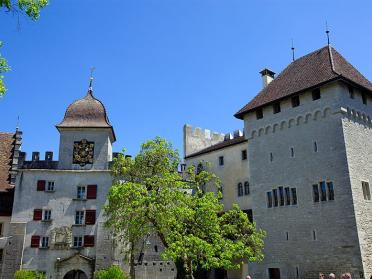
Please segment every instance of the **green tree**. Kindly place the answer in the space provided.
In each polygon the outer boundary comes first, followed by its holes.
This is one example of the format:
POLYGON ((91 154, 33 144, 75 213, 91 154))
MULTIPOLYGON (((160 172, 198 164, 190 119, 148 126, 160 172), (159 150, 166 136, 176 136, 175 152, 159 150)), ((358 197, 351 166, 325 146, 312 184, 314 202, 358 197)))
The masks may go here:
POLYGON ((43 273, 35 271, 29 270, 18 270, 14 275, 14 279, 45 279, 45 275, 43 273))
MULTIPOLYGON (((33 20, 37 20, 40 15, 40 10, 48 5, 48 0, 0 0, 0 8, 4 9, 6 12, 10 12, 19 14, 23 14, 32 19, 33 20)), ((4 82, 4 78, 3 74, 9 71, 10 67, 9 68, 6 58, 2 57, 0 52, 0 97, 4 95, 6 91, 6 88, 4 82)), ((0 47, 2 46, 2 42, 0 40, 0 47)))
POLYGON ((262 253, 264 232, 256 230, 255 224, 250 223, 245 213, 235 204, 232 210, 223 213, 223 206, 220 202, 221 196, 219 177, 208 171, 208 164, 201 162, 197 167, 189 166, 185 172, 181 173, 177 169, 180 163, 179 153, 167 141, 158 137, 143 144, 138 155, 133 159, 122 154, 115 160, 112 169, 114 180, 108 196, 108 203, 105 210, 107 220, 106 224, 120 241, 123 247, 130 247, 125 251, 130 256, 131 278, 135 278, 134 269, 134 255, 141 247, 140 243, 149 234, 157 234, 165 246, 162 257, 182 264, 186 273, 186 278, 193 278, 193 272, 197 269, 209 270, 215 268, 235 269, 240 267, 243 260, 258 261, 264 257, 262 253))
POLYGON ((114 265, 106 269, 102 269, 95 272, 94 275, 94 279, 128 279, 128 277, 120 267, 114 265))

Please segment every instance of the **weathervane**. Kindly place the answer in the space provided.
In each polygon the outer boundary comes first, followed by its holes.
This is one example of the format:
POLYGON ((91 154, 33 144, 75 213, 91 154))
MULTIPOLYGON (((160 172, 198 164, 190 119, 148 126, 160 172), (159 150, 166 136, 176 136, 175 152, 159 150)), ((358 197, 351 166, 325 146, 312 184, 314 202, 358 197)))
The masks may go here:
POLYGON ((291 51, 292 49, 292 61, 296 60, 295 59, 295 50, 293 40, 292 38, 291 51))
POLYGON ((330 35, 329 34, 330 32, 327 21, 326 22, 326 28, 327 42, 329 46, 330 44, 330 35))
POLYGON ((93 73, 95 69, 95 67, 91 67, 90 70, 90 77, 89 90, 92 90, 92 83, 94 78, 93 77, 93 73))

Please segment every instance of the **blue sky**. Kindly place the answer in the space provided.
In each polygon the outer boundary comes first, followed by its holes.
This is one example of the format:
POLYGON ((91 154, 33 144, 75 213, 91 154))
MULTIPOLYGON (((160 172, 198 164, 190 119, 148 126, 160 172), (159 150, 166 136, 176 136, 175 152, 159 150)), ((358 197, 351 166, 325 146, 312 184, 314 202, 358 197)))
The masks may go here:
POLYGON ((0 131, 14 131, 19 115, 20 126, 24 133, 23 148, 30 155, 32 151, 58 151, 59 135, 54 125, 62 120, 66 107, 73 101, 85 95, 88 85, 90 67, 95 66, 94 94, 105 104, 117 136, 114 151, 125 147, 132 155, 137 152, 141 143, 158 135, 167 138, 182 152, 182 127, 186 123, 220 132, 227 132, 243 127, 242 121, 235 119, 232 115, 251 99, 261 88, 260 70, 266 66, 278 73, 291 61, 291 39, 293 38, 298 57, 326 45, 325 22, 329 22, 332 45, 368 78, 372 80, 372 36, 371 1, 336 1, 314 0, 310 1, 238 0, 50 0, 50 5, 42 11, 39 21, 35 22, 3 12, 0 17, 0 38, 5 44, 0 53, 8 59, 13 71, 6 75, 7 95, 0 100, 0 131))

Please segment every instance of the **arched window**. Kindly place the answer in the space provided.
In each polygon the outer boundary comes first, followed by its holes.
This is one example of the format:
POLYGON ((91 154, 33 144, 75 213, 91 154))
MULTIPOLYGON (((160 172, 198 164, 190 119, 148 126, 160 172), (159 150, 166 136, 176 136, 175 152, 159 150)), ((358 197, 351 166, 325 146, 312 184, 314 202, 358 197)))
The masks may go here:
POLYGON ((243 196, 243 184, 242 183, 238 183, 238 196, 243 196))
POLYGON ((250 182, 246 181, 244 183, 244 195, 249 195, 250 193, 249 183, 250 182))

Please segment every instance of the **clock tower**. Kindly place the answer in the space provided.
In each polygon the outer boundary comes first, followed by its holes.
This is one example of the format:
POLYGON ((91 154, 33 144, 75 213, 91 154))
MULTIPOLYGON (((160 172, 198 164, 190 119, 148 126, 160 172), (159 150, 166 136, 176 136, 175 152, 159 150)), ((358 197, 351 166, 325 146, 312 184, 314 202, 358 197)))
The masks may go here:
POLYGON ((97 170, 108 169, 108 165, 112 158, 112 144, 115 140, 115 134, 113 128, 109 122, 105 108, 101 101, 94 97, 92 87, 90 87, 85 97, 74 102, 67 108, 64 118, 61 123, 56 126, 60 134, 59 159, 58 169, 75 170, 97 170))

